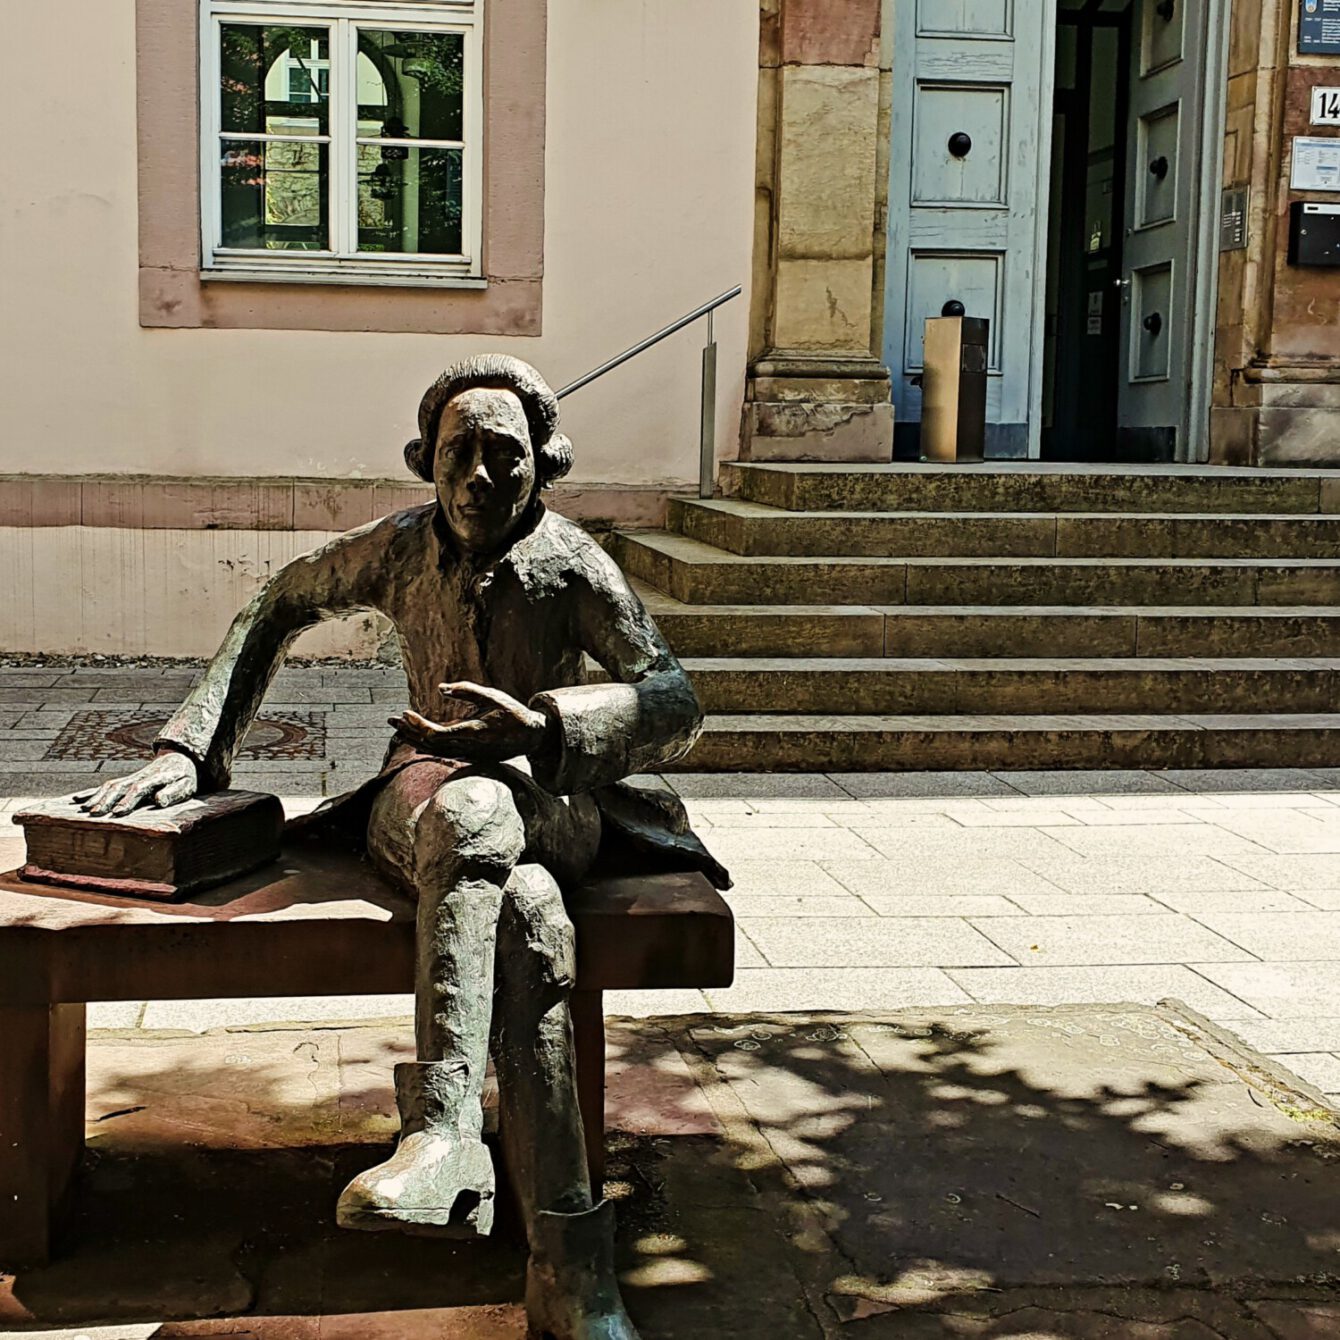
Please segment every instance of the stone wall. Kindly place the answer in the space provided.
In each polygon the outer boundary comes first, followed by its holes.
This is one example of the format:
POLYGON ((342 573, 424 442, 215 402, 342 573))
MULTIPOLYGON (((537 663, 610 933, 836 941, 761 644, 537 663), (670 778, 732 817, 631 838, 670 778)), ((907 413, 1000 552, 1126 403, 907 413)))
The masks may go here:
POLYGON ((1250 193, 1247 248, 1222 253, 1211 434, 1212 458, 1219 462, 1340 467, 1340 270, 1295 267, 1288 263, 1289 211, 1294 199, 1340 200, 1340 195, 1299 193, 1290 189, 1292 136, 1335 134, 1309 125, 1311 90, 1317 84, 1340 85, 1340 58, 1297 54, 1297 0, 1234 0, 1231 24, 1224 171, 1225 187, 1245 187, 1250 193))

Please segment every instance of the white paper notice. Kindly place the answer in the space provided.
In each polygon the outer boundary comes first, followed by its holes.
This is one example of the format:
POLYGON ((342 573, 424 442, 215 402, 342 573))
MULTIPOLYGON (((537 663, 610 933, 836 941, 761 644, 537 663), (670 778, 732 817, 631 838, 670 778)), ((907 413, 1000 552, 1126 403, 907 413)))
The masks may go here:
POLYGON ((1340 191, 1340 138, 1294 137, 1293 142, 1291 188, 1297 190, 1326 191, 1340 191))

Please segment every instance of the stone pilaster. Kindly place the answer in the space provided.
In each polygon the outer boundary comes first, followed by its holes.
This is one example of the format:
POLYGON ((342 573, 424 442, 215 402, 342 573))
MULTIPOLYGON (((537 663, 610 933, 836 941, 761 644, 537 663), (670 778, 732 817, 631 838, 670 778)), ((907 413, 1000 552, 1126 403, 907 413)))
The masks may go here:
POLYGON ((890 73, 881 27, 881 0, 763 0, 760 78, 756 232, 750 366, 742 447, 744 459, 890 460, 894 420, 888 373, 880 359, 890 73))

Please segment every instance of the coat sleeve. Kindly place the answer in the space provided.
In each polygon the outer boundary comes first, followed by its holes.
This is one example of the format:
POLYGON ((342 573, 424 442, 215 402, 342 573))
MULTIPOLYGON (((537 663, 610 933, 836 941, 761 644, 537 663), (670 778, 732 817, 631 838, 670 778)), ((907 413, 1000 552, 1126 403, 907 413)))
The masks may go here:
POLYGON ((556 689, 537 694, 530 705, 550 719, 550 743, 531 763, 536 780, 553 794, 570 794, 593 790, 674 760, 686 752, 702 730, 703 713, 689 679, 616 564, 593 543, 576 590, 576 632, 582 648, 607 672, 613 682, 556 689))
POLYGON ((374 585, 380 565, 373 533, 386 523, 380 522, 347 534, 287 564, 269 580, 235 618, 205 674, 156 739, 156 747, 179 750, 195 760, 206 789, 223 789, 229 784, 232 762, 291 643, 300 632, 328 618, 377 605, 374 585))

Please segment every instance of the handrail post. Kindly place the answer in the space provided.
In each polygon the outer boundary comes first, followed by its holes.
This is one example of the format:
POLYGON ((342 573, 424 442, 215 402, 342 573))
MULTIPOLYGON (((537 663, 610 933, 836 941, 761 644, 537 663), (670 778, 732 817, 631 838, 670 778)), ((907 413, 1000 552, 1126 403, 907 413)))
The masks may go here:
POLYGON ((714 312, 710 310, 707 314, 707 341, 703 349, 702 365, 699 498, 710 499, 714 494, 715 477, 717 390, 717 346, 714 335, 714 312))

